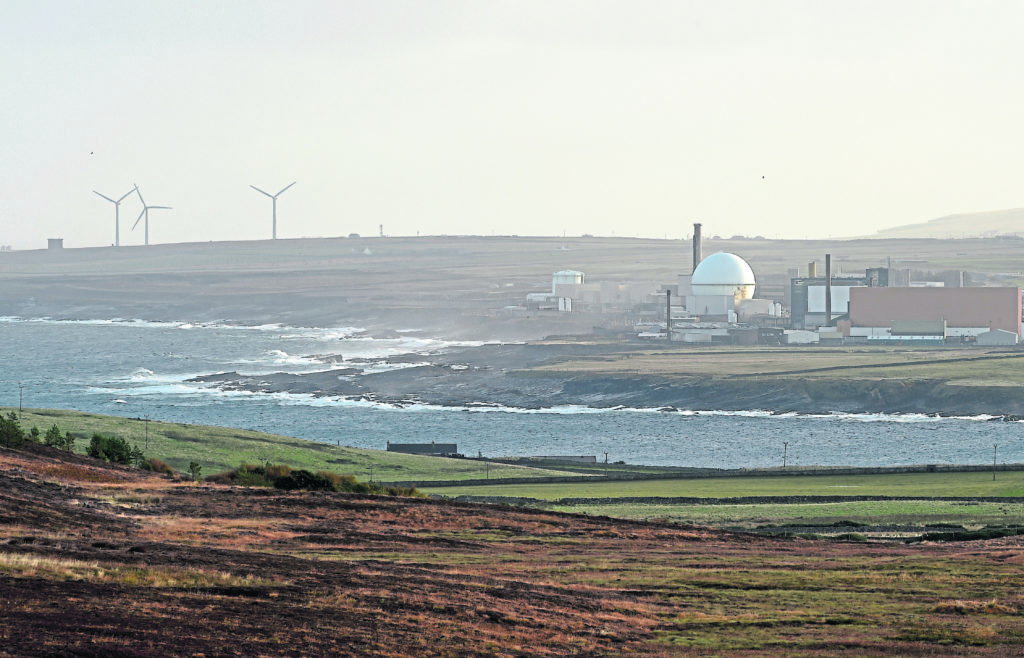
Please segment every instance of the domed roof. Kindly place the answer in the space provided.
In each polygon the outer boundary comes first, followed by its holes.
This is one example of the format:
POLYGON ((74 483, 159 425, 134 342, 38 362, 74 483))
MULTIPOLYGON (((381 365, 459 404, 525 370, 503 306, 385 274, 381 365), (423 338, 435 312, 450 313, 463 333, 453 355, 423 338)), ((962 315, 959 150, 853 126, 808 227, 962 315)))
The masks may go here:
POLYGON ((707 257, 700 262, 692 275, 692 284, 696 286, 707 285, 749 286, 755 284, 754 274, 746 261, 734 254, 723 252, 718 252, 707 257))

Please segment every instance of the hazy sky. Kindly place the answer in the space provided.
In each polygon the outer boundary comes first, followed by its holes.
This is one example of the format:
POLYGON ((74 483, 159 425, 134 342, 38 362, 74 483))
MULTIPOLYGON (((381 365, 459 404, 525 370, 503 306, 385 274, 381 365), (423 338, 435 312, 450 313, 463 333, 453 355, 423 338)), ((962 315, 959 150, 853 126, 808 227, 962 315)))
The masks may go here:
MULTIPOLYGON (((388 235, 467 234, 689 236, 693 221, 703 221, 705 234, 792 237, 852 236, 954 213, 1024 206, 1021 154, 1024 140, 1024 54, 1020 47, 1024 2, 877 1, 504 1, 16 0, 5 3, 0 33, 0 244, 39 249, 48 237, 63 237, 67 247, 108 245, 114 242, 114 207, 91 192, 118 197, 138 183, 148 203, 174 207, 150 214, 151 243, 270 238, 271 201, 249 188, 250 183, 272 192, 298 181, 278 202, 278 237, 376 235, 380 223, 388 235)), ((133 196, 121 205, 121 245, 142 244, 142 225, 129 232, 141 206, 133 196)))

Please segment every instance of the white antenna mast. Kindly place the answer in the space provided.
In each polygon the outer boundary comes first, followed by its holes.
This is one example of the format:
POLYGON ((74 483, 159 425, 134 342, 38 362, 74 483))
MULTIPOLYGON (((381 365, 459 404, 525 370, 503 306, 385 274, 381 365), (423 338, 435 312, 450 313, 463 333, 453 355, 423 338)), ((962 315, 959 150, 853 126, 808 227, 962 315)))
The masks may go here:
POLYGON ((277 239, 276 228, 276 206, 277 198, 298 181, 294 181, 283 188, 276 194, 271 194, 251 184, 250 187, 264 195, 271 198, 273 203, 273 216, 272 239, 277 239))
POLYGON ((145 245, 149 246, 148 217, 148 212, 152 209, 172 209, 171 207, 154 205, 151 206, 146 204, 137 185, 136 185, 134 190, 137 194, 143 206, 143 208, 135 223, 132 225, 132 231, 144 217, 145 221, 144 227, 145 231, 145 245))
POLYGON ((103 198, 109 201, 115 205, 115 247, 119 247, 119 206, 122 201, 137 190, 137 186, 116 200, 94 190, 94 193, 103 198))

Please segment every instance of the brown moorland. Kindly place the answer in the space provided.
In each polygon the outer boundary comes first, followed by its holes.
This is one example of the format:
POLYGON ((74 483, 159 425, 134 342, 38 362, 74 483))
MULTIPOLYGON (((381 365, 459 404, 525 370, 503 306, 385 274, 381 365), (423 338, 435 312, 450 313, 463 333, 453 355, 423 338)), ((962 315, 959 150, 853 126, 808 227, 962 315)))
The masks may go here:
POLYGON ((0 656, 336 655, 347 656, 780 655, 930 655, 983 656, 1024 655, 1024 539, 1018 537, 978 542, 913 545, 769 538, 666 523, 638 522, 508 507, 333 493, 284 492, 177 481, 33 445, 20 452, 0 449, 0 656))

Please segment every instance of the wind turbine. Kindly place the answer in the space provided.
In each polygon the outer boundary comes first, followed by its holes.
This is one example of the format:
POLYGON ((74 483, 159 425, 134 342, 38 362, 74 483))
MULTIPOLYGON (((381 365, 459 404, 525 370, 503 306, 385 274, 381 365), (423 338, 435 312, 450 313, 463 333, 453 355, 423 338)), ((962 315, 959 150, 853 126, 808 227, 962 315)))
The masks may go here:
POLYGON ((276 240, 277 239, 276 232, 276 206, 277 198, 298 181, 294 181, 282 189, 276 194, 271 194, 253 185, 250 185, 253 189, 272 199, 273 205, 273 223, 272 238, 276 240))
POLYGON ((115 204, 115 246, 119 246, 119 206, 122 201, 138 189, 136 185, 134 188, 123 195, 119 199, 115 200, 97 191, 93 190, 95 194, 115 204))
POLYGON ((152 209, 171 209, 171 207, 154 205, 152 206, 146 204, 136 184, 134 190, 137 194, 143 206, 141 213, 132 227, 132 231, 144 217, 145 221, 144 227, 145 229, 145 245, 149 246, 148 235, 148 212, 152 209))

